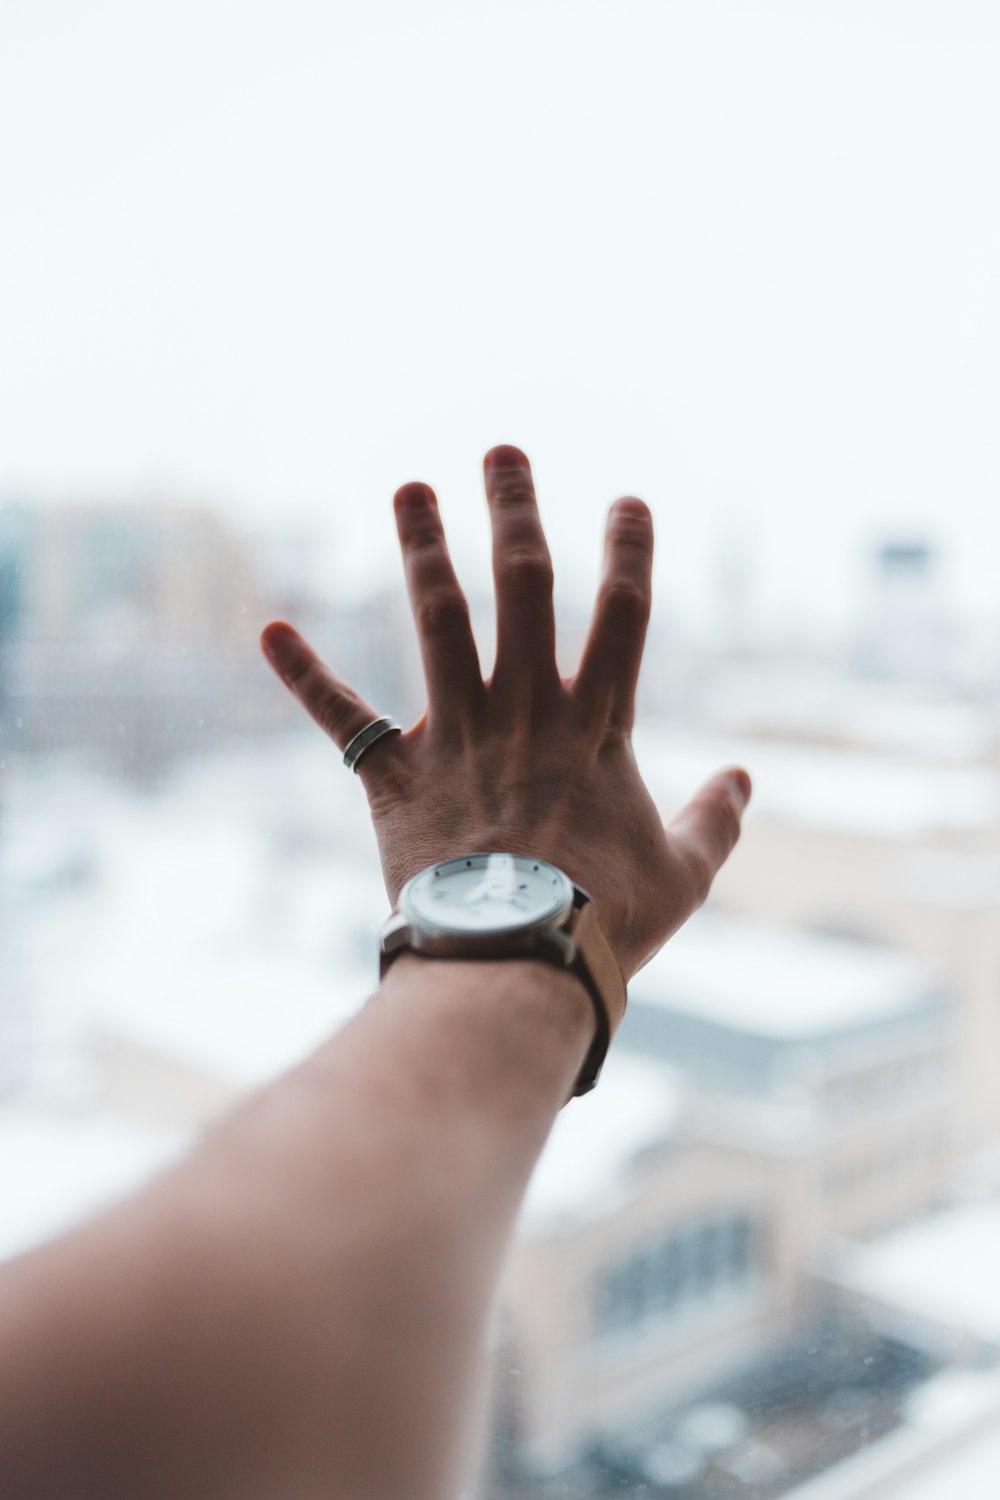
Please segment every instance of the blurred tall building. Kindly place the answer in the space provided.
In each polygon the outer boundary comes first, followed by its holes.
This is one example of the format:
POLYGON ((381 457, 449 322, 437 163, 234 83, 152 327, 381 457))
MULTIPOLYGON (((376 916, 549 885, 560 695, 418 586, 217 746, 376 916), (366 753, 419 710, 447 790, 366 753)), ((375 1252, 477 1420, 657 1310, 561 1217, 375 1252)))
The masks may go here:
POLYGON ((955 625, 946 607, 941 584, 941 558, 929 542, 919 538, 889 538, 878 545, 873 556, 871 582, 865 615, 856 648, 858 667, 864 674, 915 681, 941 681, 951 677, 959 642, 955 625))
MULTIPOLYGON (((508 1264, 494 1372, 494 1399, 505 1441, 493 1454, 507 1474, 494 1493, 515 1493, 563 1470, 577 1470, 573 1495, 587 1493, 583 1479, 608 1472, 607 1453, 623 1441, 634 1450, 627 1464, 658 1494, 653 1475, 638 1472, 676 1425, 673 1408, 733 1398, 729 1387, 760 1380, 773 1359, 796 1360, 816 1343, 818 1323, 829 1323, 827 1344, 849 1341, 874 1361, 889 1358, 879 1317, 860 1312, 834 1278, 815 1279, 830 1244, 858 1242, 923 1213, 944 1193, 956 1167, 957 1095, 949 1001, 930 972, 894 949, 704 913, 695 918, 633 980, 628 1011, 599 1098, 566 1107, 529 1188, 519 1239, 508 1264)), ((785 1484, 809 1474, 813 1447, 831 1369, 787 1420, 805 1451, 783 1467, 785 1484)), ((730 1492, 705 1457, 687 1476, 689 1500, 730 1492)), ((738 1432, 724 1447, 751 1436, 756 1418, 741 1401, 738 1432)), ((931 1361, 915 1344, 906 1365, 915 1379, 931 1361)), ((846 1452, 858 1438, 839 1433, 846 1452)))
POLYGON ((252 597, 256 583, 245 546, 209 509, 160 503, 137 505, 104 502, 53 506, 20 513, 15 528, 20 585, 12 615, 16 636, 41 644, 76 644, 107 652, 150 641, 177 646, 208 641, 223 647, 241 642, 240 614, 252 597))
POLYGON ((72 748, 108 752, 130 765, 153 764, 220 733, 258 725, 273 707, 273 695, 256 646, 256 634, 268 612, 247 545, 216 515, 206 507, 165 503, 129 504, 111 501, 5 508, 0 513, 0 701, 5 743, 21 751, 72 748))

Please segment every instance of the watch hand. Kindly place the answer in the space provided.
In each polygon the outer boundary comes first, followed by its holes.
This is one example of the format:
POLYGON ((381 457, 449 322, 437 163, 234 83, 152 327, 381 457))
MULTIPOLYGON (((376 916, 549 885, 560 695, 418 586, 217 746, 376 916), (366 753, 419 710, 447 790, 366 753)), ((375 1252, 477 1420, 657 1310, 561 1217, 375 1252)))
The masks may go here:
POLYGON ((463 900, 462 904, 470 905, 483 900, 492 899, 508 899, 512 892, 513 882, 507 880, 499 879, 495 876, 488 876, 483 878, 463 900))

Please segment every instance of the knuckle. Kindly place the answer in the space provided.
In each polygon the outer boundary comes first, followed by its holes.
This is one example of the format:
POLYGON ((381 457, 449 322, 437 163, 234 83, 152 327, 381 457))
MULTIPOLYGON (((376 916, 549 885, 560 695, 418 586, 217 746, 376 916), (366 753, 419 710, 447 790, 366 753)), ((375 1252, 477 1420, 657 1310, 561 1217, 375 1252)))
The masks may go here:
POLYGON ((722 864, 732 851, 740 837, 742 825, 741 809, 735 797, 724 785, 706 794, 705 807, 706 823, 714 847, 718 852, 718 866, 722 864))
POLYGON ((615 514, 613 521, 613 538, 615 546, 634 549, 646 552, 651 551, 652 539, 652 525, 650 513, 644 508, 642 512, 632 509, 625 509, 620 505, 615 514))
POLYGON ((443 542, 443 533, 440 527, 430 524, 423 524, 410 530, 405 537, 404 544, 407 551, 412 554, 434 553, 440 550, 443 542))
POLYGON ((360 763, 359 774, 364 785, 371 812, 377 817, 389 815, 400 803, 412 802, 419 797, 421 789, 415 776, 402 762, 396 746, 380 742, 376 748, 383 753, 367 755, 360 763))
POLYGON ((638 630, 644 629, 648 623, 651 609, 651 600, 649 591, 637 582, 623 578, 610 580, 604 587, 603 610, 619 625, 638 630))
POLYGON ((328 690, 323 696, 317 708, 316 716, 325 732, 335 739, 341 736, 346 736, 351 728, 361 728, 364 721, 358 710, 358 705, 353 701, 332 690, 328 690))
POLYGON ((490 499, 493 504, 499 506, 514 506, 533 503, 534 491, 530 473, 527 469, 517 466, 493 471, 490 487, 490 499))
POLYGON ((546 594, 552 591, 554 580, 553 566, 548 553, 540 548, 513 550, 503 558, 498 570, 500 584, 506 590, 513 593, 534 594, 546 594))
POLYGON ((441 589, 431 592, 421 599, 417 608, 417 621, 420 632, 428 638, 437 638, 451 634, 458 629, 466 627, 468 612, 464 598, 457 591, 441 589))
POLYGON ((285 668, 284 675, 289 686, 300 696, 304 697, 308 695, 309 686, 316 680, 317 663, 315 659, 305 654, 301 654, 293 659, 285 668))
POLYGON ((741 817, 731 798, 727 796, 723 801, 720 810, 720 822, 728 850, 730 851, 734 848, 740 837, 742 825, 741 817))
POLYGON ((701 906, 708 898, 716 873, 714 863, 706 853, 700 852, 692 855, 690 861, 690 877, 692 891, 697 905, 701 906))
POLYGON ((614 538, 614 548, 620 553, 638 553, 644 558, 651 555, 651 534, 648 526, 631 518, 625 517, 617 523, 614 538))
POLYGON ((597 753, 602 760, 614 760, 620 758, 623 752, 628 752, 631 742, 630 726, 622 714, 608 710, 608 716, 600 725, 597 746, 597 753))

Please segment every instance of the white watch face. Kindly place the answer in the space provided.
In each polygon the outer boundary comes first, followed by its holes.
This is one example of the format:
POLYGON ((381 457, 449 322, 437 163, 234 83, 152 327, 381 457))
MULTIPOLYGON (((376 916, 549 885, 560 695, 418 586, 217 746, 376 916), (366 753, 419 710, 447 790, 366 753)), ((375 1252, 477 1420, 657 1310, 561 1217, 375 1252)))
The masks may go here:
POLYGON ((468 856, 435 865, 415 876, 400 894, 400 910, 411 920, 461 933, 500 932, 559 919, 568 914, 573 902, 572 882, 562 871, 543 861, 503 852, 468 856))

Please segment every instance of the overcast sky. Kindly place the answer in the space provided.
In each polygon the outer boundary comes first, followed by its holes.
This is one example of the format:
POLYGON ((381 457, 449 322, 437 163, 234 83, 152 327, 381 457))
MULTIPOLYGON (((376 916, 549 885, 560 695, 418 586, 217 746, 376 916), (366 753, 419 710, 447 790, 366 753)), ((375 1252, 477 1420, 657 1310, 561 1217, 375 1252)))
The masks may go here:
POLYGON ((884 532, 929 536, 943 547, 948 585, 978 611, 1000 599, 1000 173, 1000 10, 992 1, 608 0, 364 0, 85 0, 0 0, 0 496, 163 493, 207 499, 256 526, 287 520, 323 531, 328 586, 347 590, 398 570, 387 506, 394 486, 412 476, 436 483, 466 573, 483 574, 485 526, 478 460, 493 441, 517 441, 530 450, 565 587, 594 577, 601 513, 616 493, 641 493, 658 515, 660 604, 694 619, 712 615, 726 542, 749 556, 758 610, 770 617, 837 621, 856 607, 866 547, 884 532))

